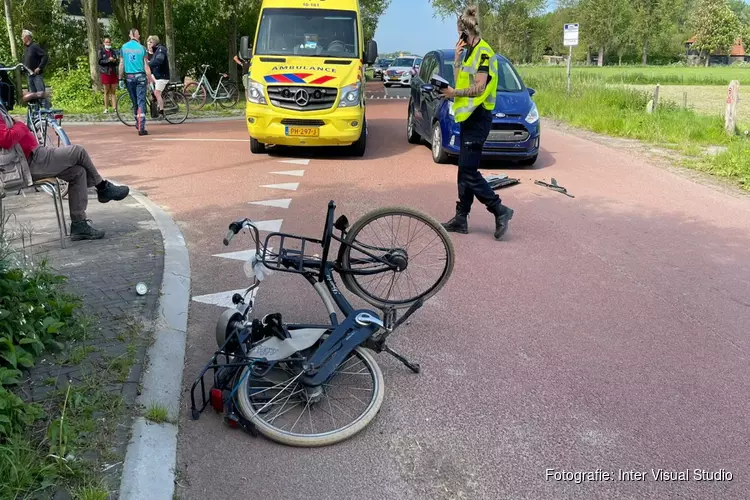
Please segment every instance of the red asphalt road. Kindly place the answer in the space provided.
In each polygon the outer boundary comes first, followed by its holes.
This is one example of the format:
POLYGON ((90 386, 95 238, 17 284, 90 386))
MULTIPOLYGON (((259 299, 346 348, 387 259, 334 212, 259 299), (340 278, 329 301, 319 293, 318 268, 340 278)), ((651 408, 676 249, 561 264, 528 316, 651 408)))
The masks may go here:
MULTIPOLYGON (((386 400, 370 427, 345 443, 322 449, 289 448, 227 428, 209 408, 197 422, 190 419, 186 391, 180 418, 178 494, 185 499, 244 498, 325 499, 673 498, 748 499, 750 451, 750 336, 750 201, 725 194, 644 162, 633 155, 545 128, 540 159, 535 170, 503 169, 523 183, 498 192, 517 211, 504 242, 493 241, 491 216, 478 203, 470 220, 471 234, 453 236, 458 260, 448 285, 392 337, 391 345, 422 364, 422 374, 416 375, 385 354, 378 356, 386 380, 386 400), (546 468, 570 471, 608 471, 615 480, 579 483, 546 479, 546 468), (731 472, 733 481, 706 482, 693 479, 692 469, 731 472), (654 481, 650 470, 691 471, 690 481, 654 481), (574 199, 532 184, 552 177, 568 189, 574 199), (642 481, 618 481, 619 469, 647 472, 642 481)), ((406 101, 371 103, 369 147, 363 160, 317 152, 307 166, 278 163, 285 156, 253 156, 246 142, 159 142, 160 138, 247 139, 243 121, 150 126, 151 136, 139 137, 124 127, 68 127, 72 141, 85 144, 105 175, 141 190, 171 213, 185 233, 191 259, 193 295, 201 295, 245 287, 242 262, 212 257, 216 253, 245 249, 238 238, 228 250, 221 242, 229 222, 236 218, 283 219, 283 231, 319 237, 330 198, 352 222, 371 208, 404 203, 446 220, 454 208, 456 166, 432 164, 428 147, 408 145, 405 135, 406 101), (292 197, 289 209, 251 206, 249 201, 292 197), (301 182, 296 192, 271 190, 261 184, 301 182), (301 178, 270 174, 269 171, 305 169, 301 178)), ((260 287, 257 314, 280 311, 287 320, 325 320, 321 303, 304 279, 276 272, 260 287)), ((185 374, 185 391, 215 349, 214 328, 220 307, 191 303, 185 374)))

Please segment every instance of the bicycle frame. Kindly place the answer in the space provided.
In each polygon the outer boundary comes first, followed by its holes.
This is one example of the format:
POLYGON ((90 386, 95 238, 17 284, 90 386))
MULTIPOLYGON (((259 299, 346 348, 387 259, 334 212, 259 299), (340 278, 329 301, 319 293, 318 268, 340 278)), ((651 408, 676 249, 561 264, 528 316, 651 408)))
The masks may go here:
POLYGON ((203 84, 212 100, 212 103, 218 100, 230 99, 229 93, 222 83, 224 78, 223 74, 221 74, 215 91, 206 76, 206 72, 209 66, 205 66, 201 77, 197 83, 196 89, 190 97, 195 97, 199 87, 203 84), (219 93, 221 89, 224 89, 224 93, 220 95, 219 93))

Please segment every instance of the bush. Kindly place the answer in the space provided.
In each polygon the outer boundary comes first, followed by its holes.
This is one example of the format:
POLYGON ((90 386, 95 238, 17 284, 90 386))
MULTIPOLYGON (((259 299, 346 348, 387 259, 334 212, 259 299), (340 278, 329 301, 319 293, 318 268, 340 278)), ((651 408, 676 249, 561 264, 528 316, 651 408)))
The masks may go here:
POLYGON ((75 313, 80 305, 79 300, 61 290, 66 278, 54 274, 44 264, 30 269, 21 268, 12 258, 6 234, 0 230, 1 250, 0 255, 0 442, 24 429, 42 415, 41 409, 34 405, 29 405, 12 392, 12 388, 20 384, 23 375, 22 371, 33 367, 35 358, 48 350, 58 350, 61 346, 60 341, 71 337, 76 330, 75 313))
POLYGON ((102 95, 92 89, 92 85, 87 58, 82 57, 77 60, 77 67, 69 71, 57 71, 46 83, 52 90, 52 102, 54 107, 63 109, 68 112, 91 112, 99 111, 103 105, 102 95))

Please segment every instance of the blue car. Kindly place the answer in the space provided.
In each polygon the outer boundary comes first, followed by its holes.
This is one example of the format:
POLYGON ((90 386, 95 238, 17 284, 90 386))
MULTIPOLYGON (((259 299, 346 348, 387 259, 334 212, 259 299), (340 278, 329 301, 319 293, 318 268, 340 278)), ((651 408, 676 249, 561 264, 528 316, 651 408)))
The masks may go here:
MULTIPOLYGON (((452 99, 440 98, 436 88, 430 82, 432 77, 437 75, 455 87, 453 69, 454 49, 432 51, 425 55, 419 71, 411 80, 411 94, 408 109, 407 132, 409 143, 418 144, 424 138, 431 146, 433 160, 437 163, 447 163, 452 156, 458 156, 460 147, 459 126, 454 120, 452 99)), ((540 145, 540 120, 536 105, 532 99, 535 89, 527 88, 511 63, 505 57, 499 56, 497 96, 491 132, 484 146, 483 156, 517 161, 524 165, 533 165, 537 158, 540 145)))

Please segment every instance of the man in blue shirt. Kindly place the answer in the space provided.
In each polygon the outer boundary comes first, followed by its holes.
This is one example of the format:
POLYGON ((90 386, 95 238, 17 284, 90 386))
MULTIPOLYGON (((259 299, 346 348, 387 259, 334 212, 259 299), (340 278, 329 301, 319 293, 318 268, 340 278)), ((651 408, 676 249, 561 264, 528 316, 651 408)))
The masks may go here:
POLYGON ((146 95, 148 83, 153 80, 150 67, 148 63, 146 49, 139 42, 140 36, 137 29, 131 29, 129 34, 130 40, 121 47, 121 54, 119 70, 120 80, 125 80, 125 84, 133 104, 133 111, 136 121, 136 125, 139 135, 149 135, 145 128, 146 120, 146 95))

